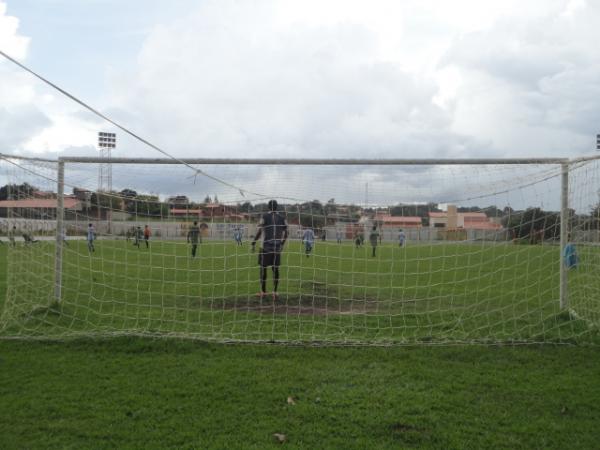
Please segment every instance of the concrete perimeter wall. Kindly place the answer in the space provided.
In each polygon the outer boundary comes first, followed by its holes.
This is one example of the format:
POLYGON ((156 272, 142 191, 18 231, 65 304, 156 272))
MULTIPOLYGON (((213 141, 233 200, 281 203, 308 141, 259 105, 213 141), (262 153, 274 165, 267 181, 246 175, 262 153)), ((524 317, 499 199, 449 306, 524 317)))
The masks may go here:
MULTIPOLYGON (((125 237, 128 230, 149 225, 152 231, 153 239, 185 239, 191 222, 157 221, 140 222, 132 221, 96 221, 92 221, 99 237, 107 236, 125 237)), ((241 228, 244 240, 252 239, 258 229, 256 224, 219 223, 201 222, 203 239, 225 240, 232 239, 235 228, 241 228)), ((19 233, 26 231, 34 235, 54 235, 56 228, 56 221, 52 220, 20 219, 12 219, 0 218, 0 233, 5 236, 9 228, 15 225, 19 233)), ((466 237, 468 241, 508 241, 509 237, 506 230, 467 230, 466 237)), ((409 229, 404 228, 407 242, 434 241, 443 239, 442 235, 434 228, 409 229)), ((68 236, 84 236, 89 221, 64 221, 68 236)), ((600 242, 600 232, 596 231, 580 232, 576 234, 576 241, 600 242)), ((330 226, 325 228, 327 241, 335 241, 338 229, 343 231, 344 241, 348 240, 345 226, 330 226)), ((398 229, 393 228, 380 230, 383 242, 398 242, 398 229)), ((289 225, 290 239, 300 240, 302 235, 302 228, 297 225, 289 225)), ((368 230, 365 230, 365 239, 368 244, 368 230)), ((322 238, 318 234, 317 241, 322 238)))

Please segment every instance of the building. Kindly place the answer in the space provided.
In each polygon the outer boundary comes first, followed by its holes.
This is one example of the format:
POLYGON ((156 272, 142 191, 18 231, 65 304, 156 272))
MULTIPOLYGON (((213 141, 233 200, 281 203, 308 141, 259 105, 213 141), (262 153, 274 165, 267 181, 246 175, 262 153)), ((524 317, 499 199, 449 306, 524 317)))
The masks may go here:
POLYGON ((236 210, 239 208, 220 204, 208 204, 204 205, 198 205, 194 208, 170 208, 170 217, 189 218, 196 218, 208 221, 212 221, 213 219, 226 220, 237 222, 248 220, 248 214, 241 214, 236 210))
POLYGON ((429 224, 430 228, 454 229, 475 230, 498 230, 503 227, 499 224, 494 222, 484 213, 471 212, 465 213, 457 212, 457 209, 455 205, 448 205, 448 208, 446 212, 429 212, 429 224))
POLYGON ((203 211, 200 209, 189 209, 175 208, 171 208, 170 211, 170 216, 175 217, 179 217, 184 218, 188 217, 201 218, 203 214, 202 215, 203 211))
MULTIPOLYGON (((6 217, 23 218, 32 219, 56 219, 57 204, 58 200, 55 198, 30 198, 19 200, 8 200, 0 201, 0 217, 6 217)), ((64 206, 65 212, 79 212, 83 210, 83 203, 74 196, 64 196, 64 206)))
POLYGON ((184 195, 175 195, 177 196, 172 196, 168 198, 166 203, 173 207, 178 206, 185 206, 189 204, 190 203, 188 197, 184 195))
POLYGON ((421 217, 413 216, 394 216, 383 214, 377 213, 374 220, 381 225, 382 228, 414 229, 420 229, 422 226, 422 221, 421 217))

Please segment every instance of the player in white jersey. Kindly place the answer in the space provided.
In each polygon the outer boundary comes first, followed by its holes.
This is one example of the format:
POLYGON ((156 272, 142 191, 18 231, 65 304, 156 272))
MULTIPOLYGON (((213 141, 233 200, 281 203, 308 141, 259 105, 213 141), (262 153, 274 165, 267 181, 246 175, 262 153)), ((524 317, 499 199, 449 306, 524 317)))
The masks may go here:
POLYGON ((312 251, 314 244, 315 236, 313 231, 311 228, 307 228, 303 233, 302 242, 304 244, 306 257, 310 257, 309 256, 312 251))
POLYGON ((87 241, 88 249, 90 253, 95 251, 94 244, 94 240, 96 239, 96 235, 94 227, 92 223, 89 223, 88 226, 86 239, 87 241))
POLYGON ((400 228, 398 236, 399 244, 400 247, 404 247, 405 246, 406 236, 403 230, 401 229, 400 228))

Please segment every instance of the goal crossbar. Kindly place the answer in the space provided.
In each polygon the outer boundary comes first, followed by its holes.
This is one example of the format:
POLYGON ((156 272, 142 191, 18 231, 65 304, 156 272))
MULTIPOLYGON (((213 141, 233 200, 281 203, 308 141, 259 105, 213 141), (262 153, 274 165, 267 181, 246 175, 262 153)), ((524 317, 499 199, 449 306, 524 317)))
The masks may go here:
POLYGON ((119 164, 168 164, 179 165, 183 163, 197 165, 225 165, 229 164, 244 165, 366 165, 386 166, 403 165, 509 165, 536 164, 546 164, 550 165, 561 164, 567 164, 571 161, 567 158, 503 158, 476 159, 468 158, 446 159, 352 159, 290 158, 286 159, 266 158, 193 158, 176 159, 166 158, 110 158, 88 157, 68 157, 59 157, 58 162, 73 163, 96 163, 119 164))

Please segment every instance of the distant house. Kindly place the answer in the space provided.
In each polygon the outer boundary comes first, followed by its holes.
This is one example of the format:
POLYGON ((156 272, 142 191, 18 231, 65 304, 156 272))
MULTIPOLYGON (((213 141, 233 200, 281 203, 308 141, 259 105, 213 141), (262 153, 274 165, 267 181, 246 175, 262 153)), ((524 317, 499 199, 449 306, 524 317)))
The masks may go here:
MULTIPOLYGON (((8 200, 0 201, 0 216, 8 218, 9 212, 11 217, 20 218, 43 219, 55 219, 56 215, 58 199, 54 198, 29 198, 31 199, 13 200, 8 200)), ((74 196, 64 196, 64 207, 66 211, 78 212, 83 210, 83 203, 74 196)))
POLYGON ((188 208, 171 208, 170 213, 171 217, 178 217, 183 218, 187 217, 194 218, 196 217, 203 220, 209 221, 213 219, 224 219, 235 222, 243 221, 248 219, 248 214, 240 214, 235 207, 219 204, 206 204, 204 205, 200 205, 194 209, 188 208))
POLYGON ((448 205, 448 211, 444 212, 428 212, 430 228, 460 229, 469 230, 498 230, 503 227, 499 224, 494 222, 484 213, 478 213, 474 212, 462 213, 456 211, 456 207, 452 205, 448 205))
POLYGON ((422 221, 421 217, 413 216, 394 216, 383 214, 377 213, 374 220, 381 224, 382 228, 403 228, 418 229, 422 227, 422 221))
POLYGON ((184 195, 175 195, 177 196, 172 196, 167 199, 167 204, 168 204, 173 207, 180 206, 185 206, 189 204, 190 203, 188 197, 184 195))
MULTIPOLYGON (((218 203, 207 203, 200 207, 203 212, 203 216, 208 220, 216 218, 223 218, 233 220, 239 220, 240 214, 238 210, 237 206, 230 206, 218 203)), ((240 217, 248 217, 243 215, 240 217)))
POLYGON ((192 216, 196 217, 201 218, 203 214, 202 215, 203 211, 200 209, 189 209, 175 208, 171 208, 170 211, 170 215, 173 217, 192 217, 192 216))
POLYGON ((36 190, 31 193, 32 197, 39 199, 49 199, 56 198, 57 194, 52 192, 36 190))

